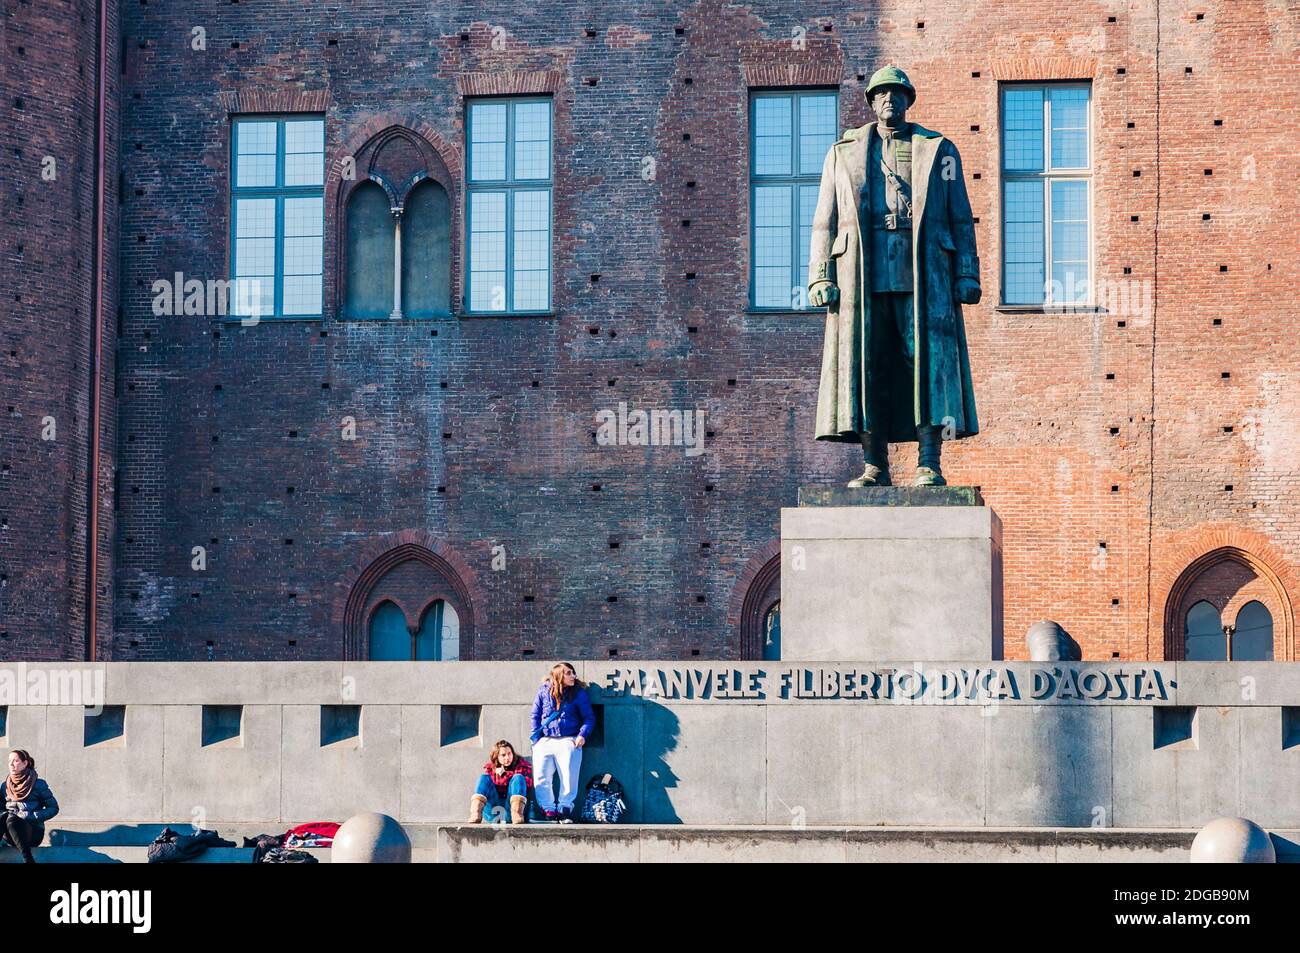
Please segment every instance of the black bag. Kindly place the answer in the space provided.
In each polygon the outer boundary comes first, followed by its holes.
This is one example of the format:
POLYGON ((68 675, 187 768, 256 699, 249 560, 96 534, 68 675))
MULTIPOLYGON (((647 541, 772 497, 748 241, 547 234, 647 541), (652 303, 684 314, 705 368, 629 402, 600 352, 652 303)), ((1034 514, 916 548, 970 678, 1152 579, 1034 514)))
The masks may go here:
POLYGON ((609 773, 592 777, 588 782, 581 816, 582 822, 609 824, 618 823, 627 809, 623 796, 625 788, 609 773))

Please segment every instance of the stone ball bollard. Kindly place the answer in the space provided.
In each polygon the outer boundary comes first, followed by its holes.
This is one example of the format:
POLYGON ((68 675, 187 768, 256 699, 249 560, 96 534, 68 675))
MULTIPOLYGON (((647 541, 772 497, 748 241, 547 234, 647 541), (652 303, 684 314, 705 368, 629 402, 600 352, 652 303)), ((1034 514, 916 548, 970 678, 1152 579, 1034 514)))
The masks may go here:
POLYGON ((342 824, 334 837, 331 850, 331 863, 410 863, 412 851, 410 839, 400 824, 393 817, 373 812, 356 815, 342 824))
POLYGON ((1045 620, 1032 624, 1025 635, 1030 661, 1081 661, 1080 647, 1059 623, 1049 620, 1045 620))
POLYGON ((1275 863, 1277 858, 1270 836, 1261 827, 1247 819, 1239 817, 1222 817, 1211 821, 1202 828, 1193 841, 1190 854, 1190 863, 1275 863))

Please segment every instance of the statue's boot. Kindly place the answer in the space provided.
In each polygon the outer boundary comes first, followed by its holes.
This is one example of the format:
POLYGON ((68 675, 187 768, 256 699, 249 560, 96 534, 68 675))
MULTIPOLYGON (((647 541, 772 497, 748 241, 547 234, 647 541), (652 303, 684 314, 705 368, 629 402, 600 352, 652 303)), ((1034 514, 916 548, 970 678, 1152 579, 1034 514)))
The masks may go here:
POLYGON ((891 486, 888 468, 888 443, 872 433, 864 433, 859 435, 862 443, 864 458, 864 471, 862 475, 848 482, 848 487, 881 486, 891 486))
POLYGON ((942 431, 938 426, 918 427, 918 463, 914 482, 914 486, 943 486, 947 485, 941 471, 940 463, 942 443, 942 431))

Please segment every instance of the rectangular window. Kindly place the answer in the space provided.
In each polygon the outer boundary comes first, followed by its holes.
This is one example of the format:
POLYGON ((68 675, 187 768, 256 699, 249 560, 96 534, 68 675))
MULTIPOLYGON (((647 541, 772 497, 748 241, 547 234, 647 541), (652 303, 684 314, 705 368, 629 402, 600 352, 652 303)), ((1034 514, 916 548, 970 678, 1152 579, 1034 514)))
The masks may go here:
POLYGON ((1002 302, 1007 305, 1067 307, 1092 304, 1090 193, 1091 167, 1090 133, 1090 86, 1078 83, 1041 85, 1004 84, 1001 92, 1002 136, 1002 302))
POLYGON ((807 306, 806 289, 812 219, 817 199, 821 172, 826 153, 838 135, 838 97, 835 91, 759 92, 750 96, 751 156, 751 306, 757 310, 804 310, 807 306))
POLYGON ((324 140, 323 118, 239 118, 233 122, 232 225, 231 277, 238 282, 230 309, 237 316, 280 317, 318 317, 322 315, 324 140))
POLYGON ((476 99, 469 103, 467 120, 468 156, 467 207, 468 254, 467 309, 468 313, 548 313, 551 309, 552 137, 551 100, 545 98, 476 99))

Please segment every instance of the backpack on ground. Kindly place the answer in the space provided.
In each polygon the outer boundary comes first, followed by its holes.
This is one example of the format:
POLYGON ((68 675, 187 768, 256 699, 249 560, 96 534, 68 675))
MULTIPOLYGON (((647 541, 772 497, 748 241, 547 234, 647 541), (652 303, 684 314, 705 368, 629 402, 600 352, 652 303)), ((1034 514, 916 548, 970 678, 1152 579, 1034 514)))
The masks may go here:
POLYGON ((588 782, 581 816, 582 822, 607 824, 618 823, 627 809, 623 796, 625 788, 609 773, 595 776, 588 782))

